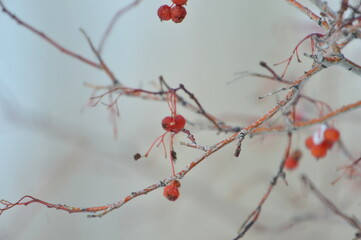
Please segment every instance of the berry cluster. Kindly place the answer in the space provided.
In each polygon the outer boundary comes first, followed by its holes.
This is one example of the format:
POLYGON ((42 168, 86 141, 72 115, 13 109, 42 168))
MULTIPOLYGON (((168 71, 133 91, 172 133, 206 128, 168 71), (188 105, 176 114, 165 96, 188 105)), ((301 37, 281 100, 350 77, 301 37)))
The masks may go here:
POLYGON ((336 129, 332 127, 327 127, 326 125, 322 125, 318 131, 316 132, 311 136, 307 138, 305 143, 307 148, 310 149, 312 155, 316 158, 322 158, 326 156, 327 152, 327 150, 331 149, 334 143, 338 141, 340 138, 340 132, 336 129))
MULTIPOLYGON (((174 164, 176 160, 177 156, 174 150, 173 145, 175 135, 182 131, 186 133, 190 139, 194 139, 193 135, 191 135, 189 131, 184 128, 186 124, 186 119, 181 115, 177 113, 177 99, 176 90, 170 89, 166 95, 168 106, 171 112, 170 116, 164 117, 161 123, 163 128, 166 132, 157 138, 152 144, 147 152, 144 156, 138 153, 134 155, 134 159, 138 160, 143 157, 148 157, 153 147, 155 146, 163 145, 164 150, 165 154, 165 158, 167 158, 167 150, 165 140, 165 136, 170 132, 170 137, 169 148, 168 150, 170 159, 172 175, 175 176, 176 175, 174 164)), ((168 200, 172 201, 176 201, 179 197, 180 193, 178 188, 180 187, 179 181, 175 180, 168 185, 164 188, 163 194, 168 200)))
POLYGON ((176 201, 178 198, 180 194, 178 189, 181 185, 179 181, 175 180, 168 185, 164 187, 163 194, 168 200, 172 201, 176 201))
POLYGON ((187 4, 187 0, 172 0, 172 2, 173 2, 171 6, 166 5, 162 5, 158 10, 157 13, 161 21, 167 21, 171 19, 172 19, 173 22, 178 23, 182 22, 187 14, 186 8, 182 6, 187 4))

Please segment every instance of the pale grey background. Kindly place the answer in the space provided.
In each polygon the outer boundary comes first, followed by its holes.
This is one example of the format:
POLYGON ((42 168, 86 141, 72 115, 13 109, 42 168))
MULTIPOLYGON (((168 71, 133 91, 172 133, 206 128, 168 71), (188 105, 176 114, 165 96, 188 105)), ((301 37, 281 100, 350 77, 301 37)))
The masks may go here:
MULTIPOLYGON (((170 112, 165 104, 129 98, 120 98, 119 138, 114 140, 108 113, 104 106, 83 109, 91 93, 82 83, 110 84, 105 74, 63 54, 4 15, 0 13, 0 92, 1 100, 0 131, 0 198, 14 201, 27 193, 46 201, 84 207, 111 203, 170 175, 168 160, 164 159, 161 149, 155 149, 149 158, 135 163, 132 159, 133 153, 146 151, 154 139, 162 133, 159 121, 170 112)), ((264 113, 277 102, 273 97, 260 101, 257 97, 279 87, 278 84, 255 78, 245 78, 230 85, 225 84, 235 77, 233 73, 246 70, 267 73, 257 65, 262 60, 272 64, 286 59, 300 40, 309 33, 322 31, 317 25, 284 1, 227 0, 219 1, 188 1, 188 15, 182 24, 160 23, 156 15, 157 7, 170 1, 162 0, 143 0, 140 5, 123 16, 117 24, 104 50, 104 58, 118 78, 127 86, 154 89, 152 84, 162 74, 173 87, 182 82, 197 96, 209 112, 244 126, 264 113)), ((255 207, 275 173, 286 144, 286 136, 276 135, 264 138, 260 137, 245 141, 240 158, 233 158, 234 143, 215 154, 196 168, 182 180, 181 197, 175 203, 166 201, 160 189, 130 202, 120 209, 100 219, 87 219, 85 214, 70 214, 35 204, 27 207, 18 207, 4 213, 0 218, 0 240, 88 239, 231 239, 244 219, 255 207)), ((342 181, 334 187, 329 184, 337 175, 335 168, 347 162, 337 147, 326 158, 316 162, 303 147, 304 139, 316 129, 312 128, 294 136, 295 144, 305 151, 300 168, 288 175, 289 187, 280 182, 265 205, 258 223, 244 239, 351 239, 355 231, 324 208, 312 195, 308 195, 298 179, 301 172, 307 173, 321 189, 347 213, 360 216, 360 181, 342 181), (292 218, 301 219, 312 218, 285 230, 279 229, 292 223, 292 218)), ((95 60, 84 38, 78 30, 82 26, 97 44, 112 15, 130 1, 58 0, 8 0, 4 2, 16 15, 44 32, 67 48, 95 60)), ((310 96, 326 101, 336 108, 359 99, 361 88, 360 78, 337 68, 330 68, 318 75, 305 88, 310 96)), ((343 139, 356 157, 360 154, 359 138, 361 131, 359 127, 360 113, 356 111, 336 119, 336 125, 342 132, 343 139)), ((227 136, 190 127, 199 142, 206 145, 215 143, 227 136)), ((180 157, 176 166, 178 170, 201 154, 197 151, 176 145, 180 157)), ((303 56, 304 64, 293 62, 286 77, 293 80, 309 67, 310 61, 303 56)), ((346 56, 361 63, 360 47, 354 44, 345 50, 346 56)), ((204 120, 179 107, 179 112, 197 123, 204 120)), ((309 50, 309 41, 300 48, 300 54, 309 50)), ((307 0, 302 2, 314 10, 307 0)), ((184 140, 185 136, 178 136, 177 141, 184 140)), ((279 73, 284 67, 277 67, 279 73)))

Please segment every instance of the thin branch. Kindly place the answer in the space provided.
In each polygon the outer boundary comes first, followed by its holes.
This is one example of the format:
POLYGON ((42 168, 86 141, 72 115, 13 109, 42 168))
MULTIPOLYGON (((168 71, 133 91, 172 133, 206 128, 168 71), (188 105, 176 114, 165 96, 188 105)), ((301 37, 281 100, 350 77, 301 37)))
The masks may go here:
POLYGON ((333 19, 337 18, 336 17, 336 14, 328 5, 326 1, 316 0, 309 0, 313 3, 322 11, 326 13, 327 15, 333 19))
POLYGON ((355 74, 361 77, 361 66, 357 64, 346 58, 345 57, 343 62, 342 60, 339 65, 349 71, 350 71, 355 74))
POLYGON ((336 25, 337 27, 341 27, 345 11, 347 10, 348 6, 348 0, 342 0, 341 2, 341 6, 339 12, 338 10, 338 15, 336 21, 336 25))
POLYGON ((188 95, 190 99, 194 101, 199 109, 199 113, 206 117, 210 122, 212 122, 216 129, 218 129, 220 132, 223 129, 221 125, 224 125, 224 123, 216 120, 215 117, 212 116, 205 111, 203 107, 198 100, 194 95, 194 94, 189 91, 183 84, 180 84, 180 89, 181 89, 188 95))
POLYGON ((266 62, 261 61, 260 63, 260 67, 261 66, 265 68, 273 75, 274 79, 280 82, 285 82, 289 83, 289 82, 283 79, 281 78, 283 77, 278 76, 273 69, 266 64, 266 62))
POLYGON ((119 83, 119 82, 114 75, 110 70, 103 60, 99 53, 98 52, 95 48, 90 38, 82 28, 80 28, 80 30, 86 39, 88 43, 91 48, 91 49, 97 58, 100 63, 100 64, 102 68, 106 73, 112 81, 114 85, 118 85, 119 83))
MULTIPOLYGON (((298 122, 298 121, 294 123, 294 125, 292 129, 292 131, 296 131, 302 128, 310 127, 311 126, 325 122, 333 118, 345 113, 352 111, 361 107, 361 100, 344 106, 343 106, 321 117, 309 120, 309 121, 298 122)), ((275 127, 262 127, 255 129, 250 133, 253 134, 259 134, 269 132, 286 132, 289 130, 284 127, 286 126, 277 126, 275 127)))
POLYGON ((309 9, 298 2, 299 1, 293 0, 285 0, 288 2, 293 6, 300 10, 308 16, 308 17, 319 25, 323 27, 326 31, 327 30, 330 28, 326 20, 320 17, 314 13, 309 9))
MULTIPOLYGON (((159 188, 165 186, 174 180, 183 178, 186 174, 190 171, 205 159, 216 152, 237 139, 241 136, 245 136, 251 131, 257 128, 273 116, 284 106, 291 101, 296 91, 295 89, 292 89, 278 104, 259 119, 247 127, 214 145, 206 152, 200 157, 195 160, 188 165, 182 170, 176 174, 155 184, 149 186, 137 192, 134 192, 121 200, 115 203, 97 207, 84 208, 74 207, 70 207, 66 205, 52 204, 42 201, 32 197, 30 198, 36 199, 36 201, 32 201, 26 204, 19 203, 19 201, 15 203, 11 203, 5 200, 0 201, 6 207, 1 209, 0 208, 0 213, 8 209, 17 205, 26 205, 31 203, 36 202, 40 203, 49 207, 70 212, 96 212, 103 211, 98 214, 92 214, 88 217, 99 217, 103 216, 112 211, 122 206, 127 202, 136 197, 146 194, 159 188)), ((311 76, 307 73, 300 78, 301 79, 306 80, 311 76)), ((312 75, 316 72, 312 71, 312 75)))
POLYGON ((99 45, 98 47, 98 51, 100 55, 101 54, 106 41, 111 33, 112 30, 115 24, 119 18, 120 17, 126 12, 137 5, 142 1, 140 0, 134 0, 134 1, 125 7, 117 11, 115 15, 112 18, 108 26, 103 35, 99 45))
POLYGON ((342 174, 333 181, 332 180, 331 184, 334 185, 340 180, 344 177, 347 176, 350 178, 354 177, 355 176, 361 176, 360 170, 356 168, 358 167, 358 165, 361 160, 361 158, 360 158, 356 160, 355 160, 350 164, 342 166, 337 168, 337 170, 343 170, 342 174))
POLYGON ((19 24, 37 35, 62 52, 83 62, 96 68, 100 69, 102 68, 99 64, 92 61, 84 57, 65 48, 46 35, 42 32, 36 29, 22 20, 20 19, 6 8, 2 1, 0 0, 0 6, 3 12, 19 24))
POLYGON ((257 221, 260 214, 262 210, 263 205, 266 201, 270 195, 270 194, 276 185, 279 178, 281 177, 285 179, 284 167, 286 159, 287 159, 290 154, 290 151, 292 143, 292 135, 289 131, 288 136, 288 143, 282 160, 278 169, 278 170, 277 174, 273 177, 268 188, 266 192, 261 199, 256 208, 247 218, 243 223, 238 231, 238 235, 233 240, 237 240, 243 237, 254 224, 257 221))
POLYGON ((257 77, 266 79, 270 80, 274 80, 278 82, 285 83, 283 84, 287 84, 291 83, 287 80, 279 80, 275 77, 274 76, 270 76, 263 74, 262 74, 251 72, 244 71, 244 72, 235 73, 235 75, 239 75, 234 79, 227 82, 227 84, 230 84, 236 81, 237 81, 242 78, 249 76, 257 77))
POLYGON ((355 216, 351 217, 347 215, 341 211, 328 199, 320 192, 306 175, 302 175, 301 178, 304 183, 304 184, 308 186, 312 193, 314 193, 317 198, 328 208, 335 214, 339 216, 343 219, 349 224, 356 229, 357 229, 359 235, 361 232, 361 225, 359 221, 355 216))

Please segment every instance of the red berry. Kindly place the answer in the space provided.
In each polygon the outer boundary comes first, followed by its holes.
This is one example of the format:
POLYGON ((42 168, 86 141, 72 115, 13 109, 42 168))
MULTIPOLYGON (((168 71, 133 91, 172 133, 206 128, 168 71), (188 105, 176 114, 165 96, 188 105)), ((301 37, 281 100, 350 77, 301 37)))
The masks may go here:
POLYGON ((326 156, 327 152, 327 147, 326 147, 322 144, 318 145, 316 145, 311 148, 311 154, 316 158, 321 158, 326 156))
POLYGON ((168 132, 172 132, 177 133, 181 131, 184 127, 186 123, 186 122, 185 118, 181 115, 177 115, 174 117, 168 116, 163 119, 162 122, 162 127, 168 132))
POLYGON ((171 182, 171 184, 178 188, 182 185, 181 184, 178 180, 175 180, 171 182))
POLYGON ((291 170, 297 167, 298 165, 298 160, 295 159, 291 157, 288 157, 285 162, 284 167, 289 170, 291 170))
POLYGON ((162 125, 163 129, 167 131, 168 132, 172 131, 174 124, 174 118, 173 118, 169 116, 165 117, 162 121, 162 125))
POLYGON ((289 170, 291 170, 297 167, 298 165, 299 160, 302 156, 302 152, 300 150, 296 150, 292 152, 286 160, 285 163, 284 167, 289 170))
POLYGON ((179 197, 180 194, 178 189, 180 186, 180 185, 179 181, 175 180, 168 185, 164 187, 163 195, 169 200, 172 201, 176 201, 179 197))
POLYGON ((171 19, 171 8, 167 5, 163 5, 158 9, 157 13, 161 21, 167 21, 171 19))
POLYGON ((173 130, 173 132, 177 132, 181 131, 184 127, 186 123, 186 122, 185 118, 181 115, 176 115, 174 119, 175 124, 173 130))
POLYGON ((320 144, 322 145, 327 149, 331 149, 333 146, 334 142, 329 141, 325 140, 323 140, 325 141, 320 144))
POLYGON ((173 3, 177 5, 185 5, 186 4, 188 0, 172 0, 173 3))
POLYGON ((333 142, 333 143, 338 141, 340 137, 340 133, 337 129, 333 128, 329 128, 325 130, 324 135, 325 140, 330 141, 328 142, 333 142))
POLYGON ((313 140, 313 136, 311 136, 307 138, 305 144, 308 149, 311 149, 315 144, 313 140))
POLYGON ((171 8, 171 18, 173 22, 178 23, 182 22, 185 17, 187 14, 186 10, 183 6, 177 5, 171 8))
POLYGON ((299 160, 302 156, 302 152, 299 150, 297 149, 293 151, 290 155, 291 157, 298 161, 299 161, 299 160))

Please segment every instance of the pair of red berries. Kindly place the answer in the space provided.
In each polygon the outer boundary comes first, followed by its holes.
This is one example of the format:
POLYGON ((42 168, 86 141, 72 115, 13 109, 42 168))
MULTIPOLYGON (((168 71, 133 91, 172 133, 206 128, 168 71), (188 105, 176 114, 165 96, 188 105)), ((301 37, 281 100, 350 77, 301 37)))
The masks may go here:
POLYGON ((161 21, 167 21, 171 19, 172 19, 173 22, 178 23, 182 22, 187 14, 187 12, 185 8, 182 6, 185 5, 187 2, 187 0, 172 0, 173 4, 171 6, 165 5, 160 6, 157 13, 161 21))
POLYGON ((337 129, 332 127, 328 129, 324 124, 314 135, 307 138, 305 143, 307 148, 310 149, 312 155, 316 158, 322 158, 326 156, 328 150, 332 148, 334 143, 340 140, 340 133, 337 129))

